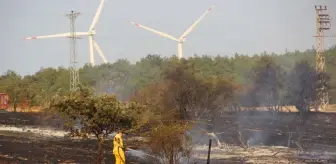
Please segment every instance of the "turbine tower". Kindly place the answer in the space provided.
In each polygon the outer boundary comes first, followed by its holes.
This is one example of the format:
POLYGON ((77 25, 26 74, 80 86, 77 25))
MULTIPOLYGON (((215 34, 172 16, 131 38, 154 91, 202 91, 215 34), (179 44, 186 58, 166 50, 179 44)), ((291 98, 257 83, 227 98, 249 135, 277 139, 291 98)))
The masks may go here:
POLYGON ((50 35, 38 36, 27 37, 25 38, 26 40, 37 39, 57 38, 71 38, 74 34, 77 38, 78 37, 88 36, 89 42, 90 61, 91 65, 93 66, 95 65, 94 52, 94 47, 105 64, 106 63, 108 62, 104 54, 101 49, 97 43, 94 38, 95 34, 96 34, 95 27, 100 17, 104 3, 105 0, 102 0, 93 19, 92 23, 88 31, 89 32, 76 32, 73 34, 72 32, 57 34, 50 35))
POLYGON ((167 38, 175 41, 178 42, 178 57, 180 60, 183 56, 183 50, 182 45, 186 40, 187 35, 193 30, 196 26, 214 7, 214 5, 211 6, 211 7, 207 9, 207 11, 200 16, 179 38, 177 38, 169 34, 162 32, 159 31, 148 27, 134 22, 132 21, 130 21, 130 23, 138 27, 142 28, 146 30, 154 33, 160 36, 165 37, 167 38))

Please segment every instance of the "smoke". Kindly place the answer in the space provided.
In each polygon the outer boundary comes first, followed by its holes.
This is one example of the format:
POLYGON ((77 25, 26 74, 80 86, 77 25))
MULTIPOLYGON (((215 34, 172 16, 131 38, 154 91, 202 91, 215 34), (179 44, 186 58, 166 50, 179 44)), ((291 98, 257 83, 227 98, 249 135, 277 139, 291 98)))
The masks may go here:
POLYGON ((309 106, 314 99, 316 76, 314 68, 305 61, 297 62, 293 68, 284 70, 282 66, 275 63, 271 57, 261 57, 255 68, 249 73, 250 81, 249 87, 244 94, 243 94, 236 99, 238 106, 248 107, 248 108, 253 110, 249 112, 247 111, 238 112, 232 115, 225 113, 223 116, 218 113, 214 115, 211 121, 212 125, 205 125, 197 124, 191 131, 190 135, 192 136, 193 144, 200 145, 208 145, 208 138, 213 138, 215 142, 212 142, 217 146, 222 146, 230 143, 235 144, 240 143, 238 133, 241 134, 242 142, 245 142, 249 146, 267 145, 280 146, 288 146, 288 136, 275 132, 276 129, 269 129, 279 126, 276 124, 283 124, 280 126, 284 126, 283 115, 279 112, 283 110, 282 106, 293 105, 295 106, 301 111, 309 106), (200 129, 204 129, 207 130, 207 134, 202 133, 200 129), (264 112, 259 110, 263 108, 264 112), (300 107, 300 105, 307 107, 300 107))
MULTIPOLYGON (((136 150, 128 148, 126 151, 127 154, 134 157, 138 157, 143 160, 146 160, 146 163, 156 163, 163 164, 168 163, 161 159, 153 155, 143 152, 145 151, 140 150, 136 150)), ((183 155, 181 152, 178 156, 180 157, 178 162, 182 164, 191 162, 192 160, 186 157, 183 157, 183 155)))
POLYGON ((131 76, 131 70, 134 66, 130 64, 130 62, 126 60, 121 59, 111 64, 103 64, 99 66, 95 67, 92 67, 88 65, 84 66, 81 72, 81 81, 95 88, 96 94, 114 94, 116 95, 118 99, 123 99, 128 96, 130 87, 129 80, 131 76))
POLYGON ((247 141, 248 146, 259 146, 257 145, 261 146, 265 144, 264 142, 267 140, 268 135, 269 134, 264 132, 264 131, 254 131, 247 141))
POLYGON ((216 140, 218 147, 220 147, 221 149, 222 145, 222 144, 219 139, 215 133, 211 132, 212 133, 206 133, 207 135, 212 137, 212 138, 216 140))
MULTIPOLYGON (((280 112, 283 106, 294 106, 301 112, 308 112, 316 96, 316 84, 318 75, 313 67, 306 61, 302 61, 296 62, 293 68, 291 69, 284 70, 282 66, 275 63, 271 57, 261 57, 260 61, 258 61, 255 67, 250 74, 251 80, 251 86, 248 90, 245 95, 241 96, 237 103, 243 106, 248 107, 253 110, 259 110, 263 107, 266 112, 260 112, 256 115, 252 112, 240 112, 237 119, 239 123, 238 129, 245 137, 248 145, 263 145, 272 143, 271 140, 275 140, 274 138, 277 135, 265 130, 256 131, 252 128, 264 128, 276 123, 279 123, 280 116, 280 112)), ((286 140, 283 136, 282 141, 272 141, 278 144, 285 145, 286 140)), ((281 140, 278 137, 276 140, 281 140)))
POLYGON ((145 159, 149 157, 156 159, 158 159, 158 158, 154 156, 144 152, 140 150, 136 150, 128 148, 127 148, 126 152, 133 156, 139 157, 143 159, 145 159))

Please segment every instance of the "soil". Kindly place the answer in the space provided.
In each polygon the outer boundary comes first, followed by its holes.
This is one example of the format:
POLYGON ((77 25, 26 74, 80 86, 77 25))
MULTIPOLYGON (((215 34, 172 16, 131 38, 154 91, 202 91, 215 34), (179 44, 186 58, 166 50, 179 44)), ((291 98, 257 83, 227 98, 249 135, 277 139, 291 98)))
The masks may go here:
MULTIPOLYGON (((23 136, 19 134, 3 134, 0 136, 0 140, 1 148, 0 146, 1 161, 5 161, 11 163, 45 163, 49 162, 54 163, 66 163, 71 162, 86 163, 91 163, 95 160, 95 155, 96 145, 94 141, 87 141, 77 142, 70 140, 36 140, 31 138, 27 138, 27 136, 23 136)), ((105 153, 105 157, 108 160, 113 161, 113 156, 105 153)), ((108 150, 109 148, 104 147, 108 150)))
POLYGON ((199 127, 208 130, 206 131, 216 132, 217 136, 223 141, 230 144, 239 144, 240 142, 238 138, 240 132, 242 140, 249 140, 251 145, 255 144, 259 145, 278 146, 287 146, 290 139, 290 145, 295 142, 300 142, 301 145, 308 144, 319 144, 332 146, 336 146, 336 113, 309 113, 305 115, 301 115, 297 113, 285 112, 277 113, 258 111, 248 111, 250 112, 229 113, 225 113, 217 117, 212 120, 212 125, 200 125, 199 127))
MULTIPOLYGON (((291 163, 336 163, 336 113, 318 113, 314 112, 302 114, 291 112, 248 111, 242 112, 235 112, 218 114, 216 117, 209 120, 205 124, 204 120, 199 122, 198 126, 190 132, 193 137, 194 143, 204 145, 208 144, 209 135, 204 134, 214 132, 224 146, 226 153, 218 153, 212 157, 223 160, 227 163, 233 162, 240 163, 291 163), (291 149, 276 149, 265 154, 259 151, 263 151, 265 146, 268 148, 281 147, 288 147, 291 149), (281 151, 283 155, 278 154, 274 157, 273 154, 281 151), (231 150, 234 155, 228 155, 231 150)), ((219 146, 213 137, 214 142, 212 142, 213 146, 219 146)))
MULTIPOLYGON (((201 124, 191 132, 195 143, 201 144, 208 144, 208 137, 201 133, 201 129, 210 132, 214 132, 226 147, 220 150, 216 148, 217 144, 213 141, 213 148, 211 152, 211 164, 220 163, 324 163, 336 163, 336 156, 331 155, 327 156, 317 155, 312 155, 314 152, 327 151, 331 153, 336 153, 336 113, 312 113, 305 115, 299 115, 295 113, 258 112, 253 112, 226 113, 212 120, 215 126, 201 124)), ((66 138, 41 138, 32 134, 0 131, 0 163, 48 163, 90 163, 94 162, 97 145, 95 140, 87 140, 83 141, 73 140, 66 138)), ((57 118, 47 117, 42 113, 0 113, 0 124, 20 126, 28 125, 37 126, 45 126, 62 129, 61 121, 57 118)), ((114 158, 111 151, 112 147, 111 141, 106 141, 104 145, 105 155, 104 153, 105 163, 114 163, 114 158)), ((198 155, 199 159, 197 163, 205 163, 207 148, 195 151, 198 155)), ((127 163, 144 163, 151 164, 139 158, 127 155, 127 163)), ((130 142, 129 146, 134 146, 130 142)))
POLYGON ((55 128, 62 129, 63 125, 62 120, 61 118, 44 112, 1 112, 0 115, 0 124, 7 125, 25 126, 26 125, 44 127, 50 127, 55 128))
MULTIPOLYGON (((34 163, 94 163, 96 157, 97 144, 96 140, 74 140, 67 138, 43 137, 32 133, 24 133, 5 131, 0 131, 0 164, 7 163, 25 163, 29 164, 34 163)), ((44 113, 32 112, 30 113, 26 112, 22 113, 18 112, 15 113, 11 112, 6 113, 0 113, 0 125, 5 125, 19 127, 23 127, 27 126, 34 127, 46 127, 54 129, 62 129, 62 123, 61 119, 47 115, 44 113)), ((112 154, 112 149, 113 145, 111 140, 107 140, 103 147, 105 151, 104 158, 105 163, 114 163, 114 157, 112 154)), ((131 156, 127 156, 127 163, 143 163, 141 159, 131 156)))

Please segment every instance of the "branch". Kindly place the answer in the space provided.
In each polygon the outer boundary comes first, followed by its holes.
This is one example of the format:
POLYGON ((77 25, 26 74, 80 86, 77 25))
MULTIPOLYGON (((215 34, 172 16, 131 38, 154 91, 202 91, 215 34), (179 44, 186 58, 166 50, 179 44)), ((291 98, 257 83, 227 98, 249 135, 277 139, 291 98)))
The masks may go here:
POLYGON ((239 140, 241 144, 241 147, 246 151, 249 147, 249 146, 245 144, 242 140, 242 136, 240 131, 238 131, 239 136, 239 140))
POLYGON ((71 155, 67 157, 66 157, 62 155, 63 153, 64 148, 62 148, 62 150, 60 154, 60 156, 66 160, 67 159, 69 159, 73 157, 78 153, 79 149, 81 149, 82 149, 83 145, 82 143, 80 147, 81 148, 77 148, 75 152, 76 153, 74 153, 71 155))

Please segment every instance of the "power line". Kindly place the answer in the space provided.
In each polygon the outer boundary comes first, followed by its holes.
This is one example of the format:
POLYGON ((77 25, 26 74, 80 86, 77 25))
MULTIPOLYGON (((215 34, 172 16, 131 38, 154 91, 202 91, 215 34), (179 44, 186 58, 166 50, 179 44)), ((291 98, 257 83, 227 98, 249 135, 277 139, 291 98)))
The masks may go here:
POLYGON ((318 78, 318 84, 316 89, 317 95, 317 97, 315 105, 316 110, 320 111, 324 111, 326 109, 326 105, 329 104, 329 97, 327 89, 325 83, 326 85, 326 79, 325 74, 324 74, 326 70, 325 65, 325 61, 324 40, 324 36, 325 38, 324 32, 328 30, 330 30, 331 24, 331 19, 328 13, 327 12, 327 6, 315 5, 316 15, 316 66, 316 70, 319 75, 318 78))

